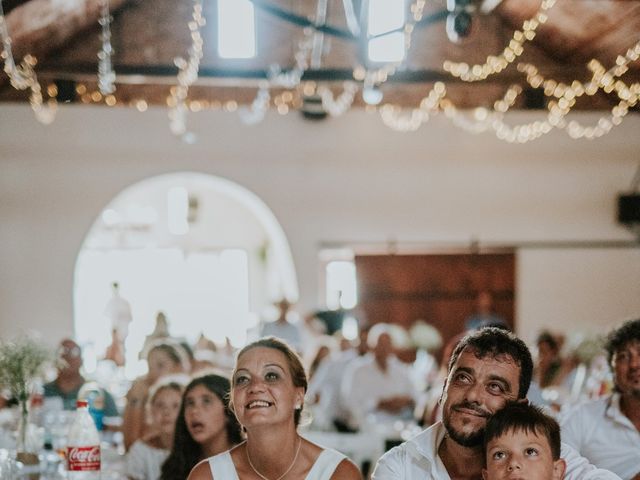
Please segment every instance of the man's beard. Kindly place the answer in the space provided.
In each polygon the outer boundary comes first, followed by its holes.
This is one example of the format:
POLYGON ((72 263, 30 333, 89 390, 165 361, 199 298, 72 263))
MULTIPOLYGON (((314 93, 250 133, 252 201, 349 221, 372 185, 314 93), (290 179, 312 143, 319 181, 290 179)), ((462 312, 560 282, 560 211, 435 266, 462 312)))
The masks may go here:
POLYGON ((447 435, 454 441, 463 447, 472 448, 478 447, 482 445, 484 436, 484 428, 477 431, 465 434, 457 431, 452 427, 448 420, 443 418, 443 423, 447 432, 447 435))
MULTIPOLYGON (((444 414, 443 417, 443 423, 449 437, 461 446, 469 448, 475 448, 482 445, 484 437, 485 429, 481 428, 476 431, 468 433, 464 433, 456 431, 449 420, 449 415, 444 414)), ((453 406, 453 410, 457 407, 463 407, 469 409, 473 409, 487 418, 490 416, 485 410, 468 403, 464 402, 461 404, 453 406)))

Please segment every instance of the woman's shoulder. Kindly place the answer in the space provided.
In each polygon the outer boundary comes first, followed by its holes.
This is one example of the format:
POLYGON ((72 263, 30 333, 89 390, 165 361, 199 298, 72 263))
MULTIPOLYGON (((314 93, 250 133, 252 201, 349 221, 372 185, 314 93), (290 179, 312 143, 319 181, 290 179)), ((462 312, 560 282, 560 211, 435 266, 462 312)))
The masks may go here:
POLYGON ((361 480, 362 476, 360 471, 356 465, 348 458, 344 458, 338 465, 335 470, 332 476, 331 475, 331 480, 361 480))
POLYGON ((213 478, 209 464, 209 460, 206 459, 199 462, 191 471, 187 479, 188 480, 213 480, 213 478))
POLYGON ((321 478, 329 478, 332 480, 361 480, 362 478, 360 471, 356 465, 347 457, 343 454, 333 449, 322 447, 312 442, 309 442, 313 449, 315 460, 312 468, 312 472, 308 478, 316 478, 313 474, 318 474, 321 472, 321 478))

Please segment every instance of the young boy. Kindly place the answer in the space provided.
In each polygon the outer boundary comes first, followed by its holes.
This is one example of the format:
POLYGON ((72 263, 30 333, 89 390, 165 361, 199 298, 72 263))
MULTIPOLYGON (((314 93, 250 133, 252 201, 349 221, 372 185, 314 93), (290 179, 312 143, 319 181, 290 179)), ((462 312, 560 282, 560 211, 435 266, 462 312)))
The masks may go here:
POLYGON ((522 479, 531 480, 562 480, 566 466, 565 461, 560 458, 560 431, 558 423, 551 417, 543 413, 540 408, 522 403, 511 403, 499 411, 488 421, 485 432, 484 445, 486 467, 482 472, 484 480, 522 479))

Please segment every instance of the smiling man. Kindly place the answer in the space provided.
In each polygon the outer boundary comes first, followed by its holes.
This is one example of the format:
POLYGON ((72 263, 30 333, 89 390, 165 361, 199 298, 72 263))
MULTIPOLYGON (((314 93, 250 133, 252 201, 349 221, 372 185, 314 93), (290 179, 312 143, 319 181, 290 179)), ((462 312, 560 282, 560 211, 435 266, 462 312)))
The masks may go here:
POLYGON ((615 392, 611 395, 577 406, 567 412, 561 420, 563 439, 597 466, 609 469, 625 480, 640 480, 640 318, 626 322, 608 336, 606 347, 609 363, 614 373, 615 392))
MULTIPOLYGON (((482 446, 487 419, 510 401, 525 401, 532 374, 532 357, 526 344, 511 333, 497 328, 486 328, 465 336, 455 348, 450 360, 447 377, 440 400, 443 406, 443 421, 435 424, 414 438, 387 452, 379 461, 373 474, 373 480, 416 480, 481 479, 484 458, 482 446)), ((561 455, 567 465, 565 480, 592 479, 617 479, 617 476, 605 470, 599 470, 563 443, 561 455)))

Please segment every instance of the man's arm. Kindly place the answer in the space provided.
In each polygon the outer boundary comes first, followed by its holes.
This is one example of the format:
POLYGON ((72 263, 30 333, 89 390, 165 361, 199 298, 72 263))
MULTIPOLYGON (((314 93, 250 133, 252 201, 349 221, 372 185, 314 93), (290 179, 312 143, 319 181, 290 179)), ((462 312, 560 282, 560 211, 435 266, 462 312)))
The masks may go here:
POLYGON ((572 447, 562 441, 561 448, 561 457, 566 461, 566 468, 564 480, 620 480, 620 477, 610 471, 598 468, 590 463, 587 459, 583 457, 572 447))
POLYGON ((561 428, 561 438, 563 442, 571 446, 579 452, 582 450, 582 441, 588 441, 584 428, 588 422, 588 419, 583 418, 581 414, 581 406, 576 406, 560 416, 559 421, 561 428))
POLYGON ((378 409, 391 413, 397 413, 405 408, 409 407, 413 407, 415 403, 413 398, 410 396, 399 395, 397 396, 389 397, 379 400, 377 406, 378 409))

